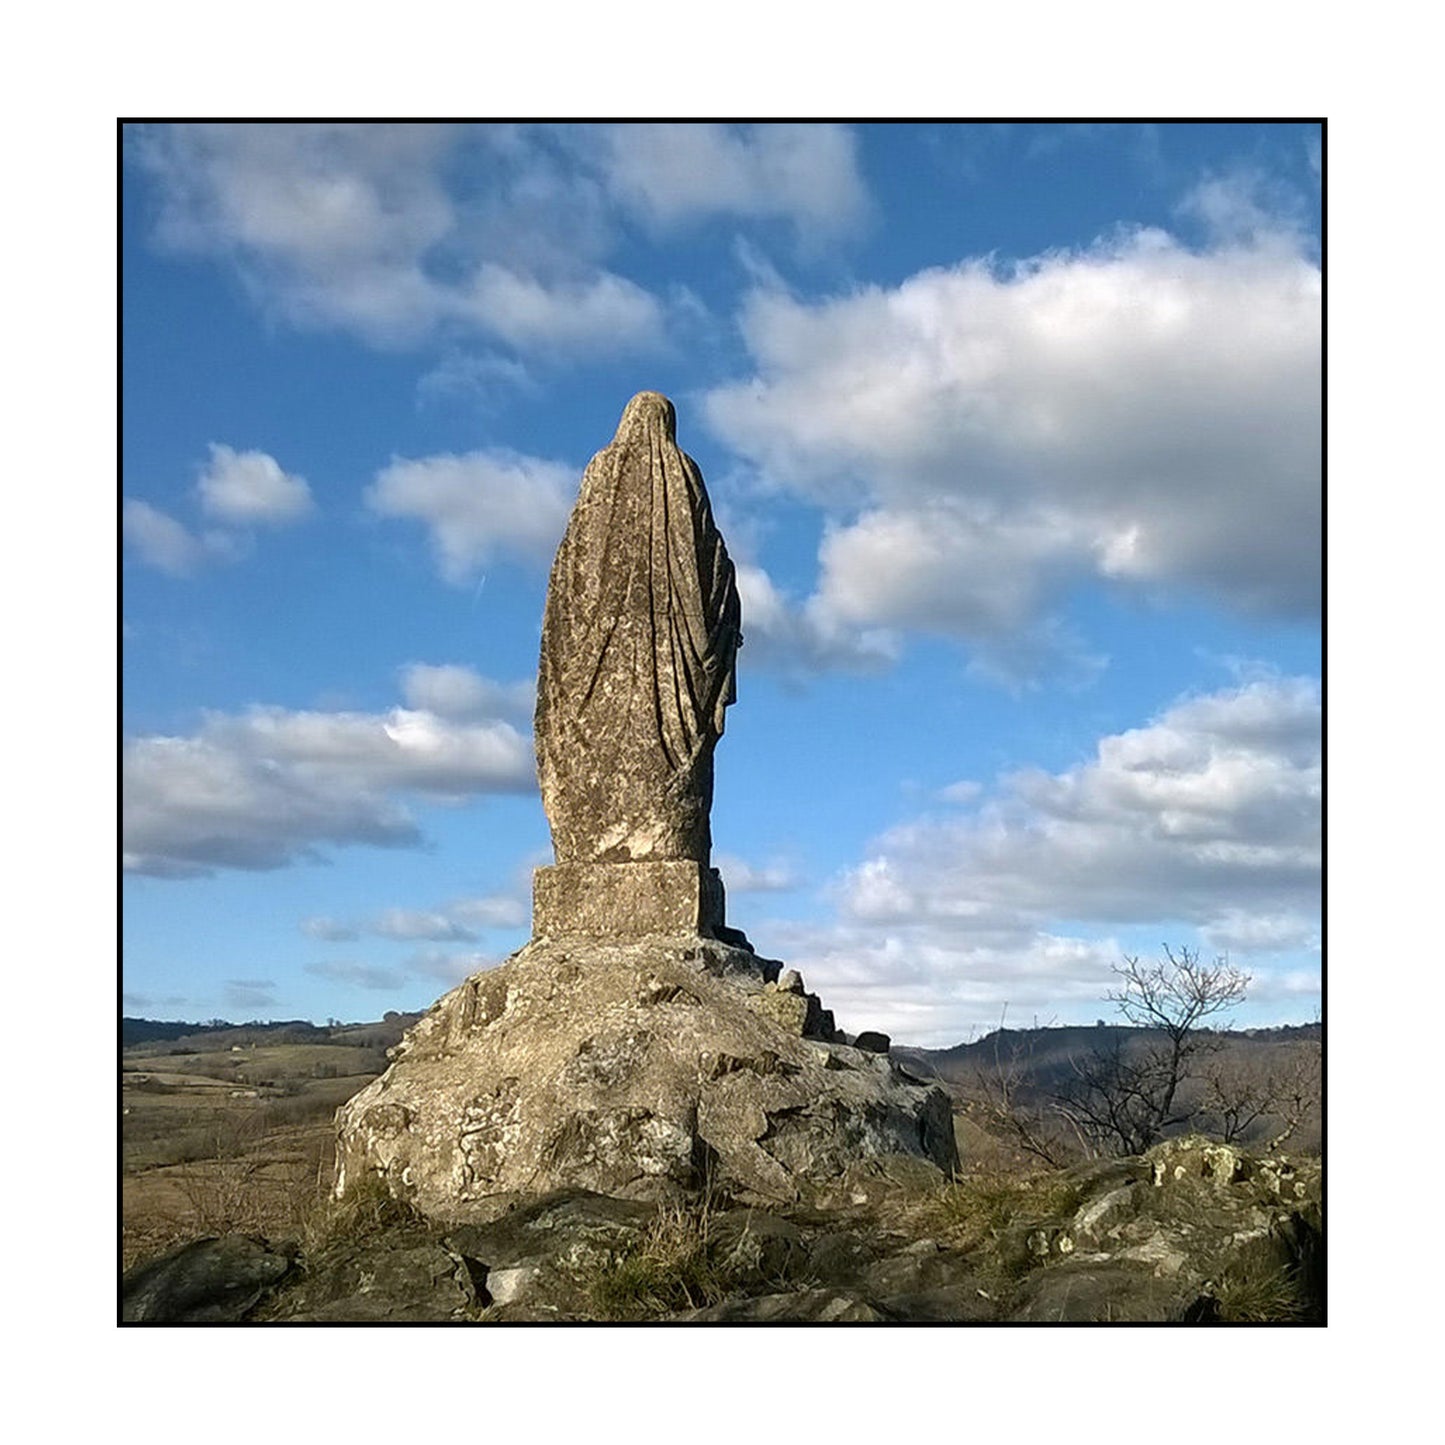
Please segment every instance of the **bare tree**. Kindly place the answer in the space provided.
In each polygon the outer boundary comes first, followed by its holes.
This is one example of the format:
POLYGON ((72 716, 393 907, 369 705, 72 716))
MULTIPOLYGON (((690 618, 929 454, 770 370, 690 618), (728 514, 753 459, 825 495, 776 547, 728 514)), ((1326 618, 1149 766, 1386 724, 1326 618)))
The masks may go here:
POLYGON ((1128 1023, 1145 1032, 1142 1038, 1115 1040, 1110 1047, 1074 1061, 1075 1078, 1054 1097, 1059 1109, 1093 1153, 1139 1154, 1160 1140, 1170 1129, 1190 1120, 1196 1112, 1185 1087, 1197 1072, 1197 1057, 1216 1045, 1199 1031, 1201 1023, 1243 1001, 1250 978, 1221 958, 1204 964, 1198 951, 1183 947, 1176 952, 1165 944, 1163 960, 1147 963, 1131 956, 1113 970, 1120 983, 1105 996, 1128 1023))
POLYGON ((1265 1144, 1266 1149, 1279 1148, 1294 1135, 1319 1106, 1321 1083, 1321 1048, 1316 1040, 1276 1046, 1269 1061, 1223 1057, 1207 1070, 1200 1113, 1208 1132, 1216 1133, 1227 1143, 1243 1139, 1255 1126, 1275 1128, 1265 1144))
POLYGON ((1051 1167, 1060 1168, 1069 1162, 1066 1148, 1055 1136, 1046 1112, 1031 1100, 1026 1102, 1024 1085, 1031 1072, 1034 1032, 1029 1032, 1006 1044, 1003 1016, 993 1036, 991 1061, 974 1067, 969 1103, 973 1106, 971 1111, 987 1131, 1008 1141, 1051 1167))

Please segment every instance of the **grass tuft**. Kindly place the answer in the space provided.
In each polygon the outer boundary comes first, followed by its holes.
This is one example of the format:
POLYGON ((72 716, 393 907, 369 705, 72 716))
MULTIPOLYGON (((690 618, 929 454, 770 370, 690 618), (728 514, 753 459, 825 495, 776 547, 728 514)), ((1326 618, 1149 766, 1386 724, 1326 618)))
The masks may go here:
POLYGON ((721 1301, 731 1292, 729 1274, 721 1262, 709 1205, 705 1202, 663 1206, 638 1243, 610 1261, 590 1282, 589 1295, 601 1318, 618 1320, 654 1317, 683 1309, 698 1308, 721 1301))
POLYGON ((431 1232, 436 1227, 407 1201, 393 1196, 381 1176, 369 1175, 349 1188, 341 1200, 325 1197, 304 1222, 304 1245, 307 1252, 317 1252, 338 1244, 368 1240, 397 1229, 421 1229, 431 1232))
POLYGON ((931 1206, 931 1226, 938 1235, 963 1252, 976 1254, 980 1271, 1001 1281, 1016 1279, 1040 1262, 1030 1254, 1027 1242, 1030 1232, 1044 1223, 1068 1216, 1078 1207, 1082 1192, 1078 1183, 1059 1170, 1019 1172, 989 1170, 959 1176, 942 1191, 931 1206))
POLYGON ((1295 1323, 1316 1318, 1316 1310, 1303 1283, 1299 1270, 1291 1265, 1278 1267, 1231 1271, 1222 1276, 1212 1291, 1218 1305, 1220 1321, 1226 1323, 1295 1323))

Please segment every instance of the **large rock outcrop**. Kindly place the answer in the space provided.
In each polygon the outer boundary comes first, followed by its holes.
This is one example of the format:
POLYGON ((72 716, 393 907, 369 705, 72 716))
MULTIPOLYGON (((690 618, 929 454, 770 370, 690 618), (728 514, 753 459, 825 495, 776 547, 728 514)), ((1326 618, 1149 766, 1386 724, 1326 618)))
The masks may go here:
POLYGON ((849 1047, 799 983, 780 991, 776 966, 716 940, 684 937, 609 944, 583 940, 536 940, 497 968, 474 975, 445 997, 406 1035, 390 1068, 339 1111, 338 1195, 379 1177, 389 1191, 429 1217, 461 1221, 494 1217, 497 1199, 577 1187, 624 1198, 663 1199, 706 1188, 738 1200, 774 1205, 836 1194, 848 1166, 870 1158, 911 1155, 944 1175, 957 1164, 950 1107, 945 1093, 908 1075, 884 1054, 849 1047), (810 1023, 827 1037, 806 1036, 810 1023))

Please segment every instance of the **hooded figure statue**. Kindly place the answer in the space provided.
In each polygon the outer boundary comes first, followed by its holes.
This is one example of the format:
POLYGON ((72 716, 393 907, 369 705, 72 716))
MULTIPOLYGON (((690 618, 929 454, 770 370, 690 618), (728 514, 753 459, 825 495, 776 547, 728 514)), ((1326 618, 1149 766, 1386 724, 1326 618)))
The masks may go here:
POLYGON ((724 730, 724 709, 735 700, 735 660, 740 641, 740 606, 733 565, 714 522, 700 469, 675 443, 675 408, 658 392, 642 392, 627 404, 613 441, 592 459, 552 568, 543 622, 535 726, 539 780, 558 864, 687 859, 709 865, 714 746, 724 730))

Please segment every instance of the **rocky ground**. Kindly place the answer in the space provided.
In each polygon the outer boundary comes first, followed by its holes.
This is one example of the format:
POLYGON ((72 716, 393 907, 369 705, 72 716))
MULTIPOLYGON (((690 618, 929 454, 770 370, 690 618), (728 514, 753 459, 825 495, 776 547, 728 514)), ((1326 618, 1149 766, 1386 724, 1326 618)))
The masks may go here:
POLYGON ((573 1188, 497 1197, 487 1216, 452 1225, 425 1218, 380 1191, 360 1192, 321 1213, 296 1242, 232 1234, 197 1241, 129 1270, 122 1283, 122 1319, 135 1322, 432 1322, 473 1323, 615 1321, 712 1323, 997 1322, 1323 1322, 1324 1278, 1319 1161, 1252 1154, 1193 1136, 1161 1144, 1144 1156, 1042 1174, 966 1171, 949 1184, 925 1161, 905 1157, 861 1163, 844 1174, 835 1207, 750 1207, 716 1194, 655 1203, 573 1188))

